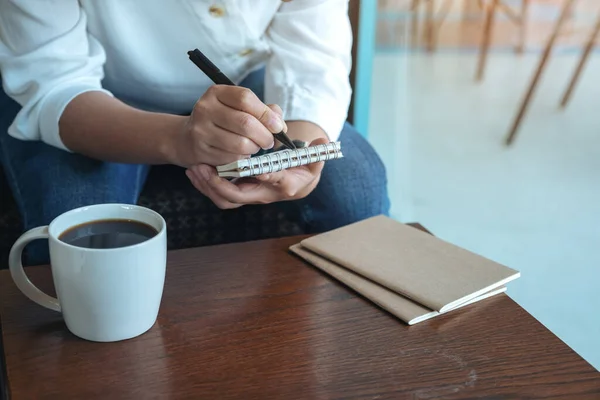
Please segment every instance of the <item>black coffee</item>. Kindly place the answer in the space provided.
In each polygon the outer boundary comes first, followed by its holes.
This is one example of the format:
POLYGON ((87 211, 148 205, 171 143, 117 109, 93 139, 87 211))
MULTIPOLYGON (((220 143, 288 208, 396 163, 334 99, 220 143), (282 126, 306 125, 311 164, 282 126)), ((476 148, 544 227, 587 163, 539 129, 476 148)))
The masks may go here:
POLYGON ((105 249, 116 248, 134 245, 145 241, 153 237, 159 233, 151 226, 141 222, 123 219, 108 219, 89 222, 73 227, 62 233, 59 237, 60 240, 71 245, 85 248, 100 249, 105 249))

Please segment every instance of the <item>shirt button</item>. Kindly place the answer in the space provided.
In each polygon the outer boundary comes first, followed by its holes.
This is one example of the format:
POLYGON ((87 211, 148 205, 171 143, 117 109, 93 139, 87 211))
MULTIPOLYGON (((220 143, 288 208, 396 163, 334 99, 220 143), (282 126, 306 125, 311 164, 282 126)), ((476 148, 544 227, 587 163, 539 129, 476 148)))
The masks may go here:
POLYGON ((225 10, 223 7, 216 5, 214 5, 210 7, 209 10, 210 15, 216 18, 217 18, 221 17, 225 15, 225 10))
POLYGON ((247 48, 249 49, 245 49, 243 50, 238 54, 241 56, 247 56, 253 53, 253 49, 247 48))

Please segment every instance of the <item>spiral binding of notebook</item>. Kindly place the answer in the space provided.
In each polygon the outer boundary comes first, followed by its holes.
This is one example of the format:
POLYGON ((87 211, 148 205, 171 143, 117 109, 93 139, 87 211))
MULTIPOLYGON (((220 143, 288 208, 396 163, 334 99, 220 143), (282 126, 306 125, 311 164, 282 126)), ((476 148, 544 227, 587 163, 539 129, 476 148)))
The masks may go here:
POLYGON ((334 159, 343 158, 340 142, 329 142, 331 143, 300 148, 293 150, 286 149, 256 157, 236 161, 232 163, 217 167, 218 174, 222 177, 247 177, 265 174, 322 161, 328 161, 334 159))

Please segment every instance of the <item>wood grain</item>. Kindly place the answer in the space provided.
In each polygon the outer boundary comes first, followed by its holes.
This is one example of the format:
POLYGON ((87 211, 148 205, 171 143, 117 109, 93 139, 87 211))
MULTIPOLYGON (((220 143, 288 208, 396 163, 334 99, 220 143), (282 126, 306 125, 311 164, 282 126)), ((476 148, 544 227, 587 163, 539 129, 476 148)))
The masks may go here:
MULTIPOLYGON (((149 332, 135 339, 111 344, 92 343, 76 338, 66 330, 60 315, 37 306, 18 292, 7 271, 0 272, 0 306, 10 390, 13 399, 168 399, 280 399, 387 399, 489 398, 500 399, 600 399, 600 374, 508 297, 501 295, 420 324, 409 327, 289 253, 286 248, 302 239, 297 237, 170 252, 165 292, 158 322, 149 332)), ((30 278, 49 292, 53 288, 48 267, 28 268, 30 278)))

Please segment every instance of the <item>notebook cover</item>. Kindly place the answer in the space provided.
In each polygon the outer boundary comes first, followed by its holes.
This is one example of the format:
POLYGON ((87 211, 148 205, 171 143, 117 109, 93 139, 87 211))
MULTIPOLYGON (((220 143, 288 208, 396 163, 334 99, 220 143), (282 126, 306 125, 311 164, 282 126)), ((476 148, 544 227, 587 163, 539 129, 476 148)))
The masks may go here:
POLYGON ((519 277, 519 272, 444 241, 434 236, 381 215, 363 220, 356 223, 305 239, 301 243, 303 247, 321 256, 410 299, 430 309, 440 312, 444 312, 505 284, 519 277))
MULTIPOLYGON (((442 313, 429 309, 380 285, 334 263, 304 248, 299 243, 290 247, 290 251, 297 255, 306 261, 347 286, 409 325, 413 325, 442 314, 442 313)), ((501 286, 445 312, 444 313, 451 311, 506 291, 506 286, 501 286)))

